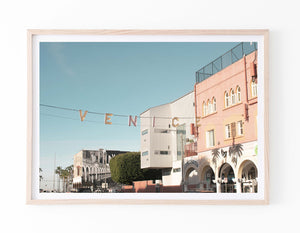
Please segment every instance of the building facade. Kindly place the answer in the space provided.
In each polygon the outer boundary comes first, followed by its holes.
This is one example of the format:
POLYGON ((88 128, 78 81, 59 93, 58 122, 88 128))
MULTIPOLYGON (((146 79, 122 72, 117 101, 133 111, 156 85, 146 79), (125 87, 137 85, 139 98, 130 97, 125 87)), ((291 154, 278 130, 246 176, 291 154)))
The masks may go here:
POLYGON ((257 192, 258 188, 257 137, 257 105, 258 101, 257 94, 257 44, 243 42, 196 72, 196 83, 194 87, 194 91, 168 104, 151 108, 141 114, 141 168, 158 168, 163 169, 162 180, 162 186, 175 185, 181 185, 184 192, 257 192))
POLYGON ((257 182, 258 171, 257 156, 257 75, 256 71, 257 59, 256 43, 241 43, 230 51, 198 71, 196 75, 197 81, 194 87, 195 95, 195 103, 196 107, 195 116, 198 121, 195 124, 195 135, 197 138, 197 155, 193 156, 186 156, 184 171, 185 189, 188 190, 192 188, 202 191, 211 192, 257 192, 258 187, 257 182), (228 64, 222 66, 222 62, 226 61, 227 56, 229 59, 228 64))
POLYGON ((109 165, 110 159, 119 154, 123 153, 127 153, 129 151, 108 150, 102 149, 97 150, 82 150, 74 155, 74 170, 73 187, 77 189, 82 188, 88 188, 92 187, 97 188, 102 184, 103 180, 107 179, 111 177, 110 169, 109 165))
POLYGON ((194 97, 194 93, 193 91, 170 103, 151 108, 140 114, 141 128, 141 168, 145 168, 162 169, 162 182, 164 186, 178 185, 182 185, 182 165, 184 152, 186 144, 194 144, 195 136, 191 133, 190 124, 194 122, 195 114, 194 97))

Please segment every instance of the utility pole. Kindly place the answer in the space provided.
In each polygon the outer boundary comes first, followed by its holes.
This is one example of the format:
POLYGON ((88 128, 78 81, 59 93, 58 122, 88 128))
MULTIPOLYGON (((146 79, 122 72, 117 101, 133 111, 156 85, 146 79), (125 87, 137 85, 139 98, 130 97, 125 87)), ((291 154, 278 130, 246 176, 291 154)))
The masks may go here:
POLYGON ((183 142, 183 135, 181 132, 181 164, 182 180, 182 190, 184 193, 184 173, 183 169, 184 163, 184 157, 183 142))
POLYGON ((60 172, 62 171, 59 171, 58 178, 58 192, 60 192, 60 172))
POLYGON ((104 167, 105 165, 104 170, 104 176, 105 190, 106 192, 106 162, 105 164, 106 161, 104 156, 106 152, 106 150, 104 150, 103 153, 103 157, 104 167))
POLYGON ((53 192, 55 189, 55 177, 56 163, 56 154, 55 152, 54 159, 54 170, 53 183, 53 192))

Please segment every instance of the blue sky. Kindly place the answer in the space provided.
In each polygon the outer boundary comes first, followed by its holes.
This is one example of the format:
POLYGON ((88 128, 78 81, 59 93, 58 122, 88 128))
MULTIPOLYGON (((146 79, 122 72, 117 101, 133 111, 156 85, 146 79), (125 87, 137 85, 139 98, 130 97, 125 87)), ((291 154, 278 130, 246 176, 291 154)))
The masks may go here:
MULTIPOLYGON (((110 113, 135 116, 151 107, 172 101, 193 90, 195 82, 195 72, 216 58, 228 51, 238 43, 220 42, 207 43, 201 42, 159 42, 153 43, 133 42, 40 42, 40 104, 44 104, 103 113, 110 113)), ((53 178, 54 156, 56 154, 56 165, 65 167, 73 163, 73 155, 83 149, 97 149, 102 148, 114 150, 120 150, 139 151, 140 145, 140 137, 139 124, 135 127, 128 127, 128 118, 112 116, 112 125, 104 125, 104 116, 88 114, 82 123, 78 112, 51 108, 40 106, 40 166, 43 170, 45 181, 53 178)))

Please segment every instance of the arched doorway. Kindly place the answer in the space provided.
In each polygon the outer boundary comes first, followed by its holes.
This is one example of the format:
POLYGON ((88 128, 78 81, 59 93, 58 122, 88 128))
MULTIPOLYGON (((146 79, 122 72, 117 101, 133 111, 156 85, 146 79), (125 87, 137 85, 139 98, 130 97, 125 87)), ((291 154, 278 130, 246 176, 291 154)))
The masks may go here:
POLYGON ((200 178, 200 191, 203 192, 216 192, 215 175, 213 169, 208 165, 203 168, 200 178))
POLYGON ((82 182, 86 182, 86 174, 85 169, 86 168, 82 167, 82 182))
POLYGON ((199 189, 200 182, 200 178, 198 174, 198 172, 195 168, 191 167, 187 169, 185 177, 186 190, 184 191, 192 192, 197 190, 198 189, 199 189))
POLYGON ((258 171, 256 166, 253 161, 247 160, 241 163, 239 170, 239 180, 241 183, 241 192, 246 193, 256 193, 258 188, 257 181, 258 171))
POLYGON ((237 192, 236 188, 236 184, 235 175, 233 169, 231 165, 227 163, 224 163, 221 167, 219 171, 218 178, 219 176, 219 182, 221 182, 221 192, 224 193, 235 193, 237 192))

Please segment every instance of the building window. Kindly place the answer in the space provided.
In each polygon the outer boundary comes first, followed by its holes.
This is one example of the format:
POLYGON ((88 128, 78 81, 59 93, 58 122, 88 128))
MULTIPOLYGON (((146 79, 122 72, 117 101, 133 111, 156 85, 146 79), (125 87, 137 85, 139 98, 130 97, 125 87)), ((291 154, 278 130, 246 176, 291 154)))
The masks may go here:
POLYGON ((235 97, 236 99, 235 94, 233 88, 231 91, 231 104, 234 105, 236 101, 236 100, 235 97))
POLYGON ((181 168, 174 168, 173 171, 174 172, 172 173, 181 172, 181 168))
POLYGON ((203 102, 202 106, 203 116, 206 116, 215 112, 216 112, 216 99, 214 96, 211 100, 207 100, 207 102, 203 102))
POLYGON ((154 133, 170 133, 170 130, 166 129, 156 129, 155 128, 154 133))
POLYGON ((169 153, 169 151, 160 151, 160 154, 163 155, 168 155, 169 153))
POLYGON ((229 107, 230 103, 229 95, 227 91, 225 93, 225 106, 226 108, 229 107))
POLYGON ((206 143, 208 148, 211 147, 215 146, 214 134, 214 130, 209 130, 211 131, 207 131, 206 134, 206 143))
POLYGON ((210 100, 207 100, 207 114, 210 114, 211 112, 211 104, 210 100))
POLYGON ((257 95, 257 84, 254 79, 251 83, 251 89, 252 97, 256 97, 257 95))
POLYGON ((161 151, 157 150, 153 153, 163 155, 168 155, 169 153, 169 151, 161 151))
POLYGON ((228 125, 225 125, 225 138, 227 139, 231 137, 231 129, 230 124, 226 124, 228 125))
POLYGON ((148 134, 148 129, 146 129, 142 131, 142 135, 144 135, 148 134))
POLYGON ((148 151, 144 151, 143 153, 142 151, 142 156, 144 156, 148 155, 148 151))
POLYGON ((212 101, 213 107, 213 112, 216 112, 216 98, 214 96, 212 101))
POLYGON ((166 169, 162 170, 162 175, 165 176, 171 175, 171 169, 166 169))
POLYGON ((241 91, 239 86, 237 86, 236 91, 237 102, 240 103, 241 101, 241 91))
POLYGON ((237 128, 238 134, 239 136, 243 135, 243 122, 242 121, 238 121, 237 124, 237 128))

